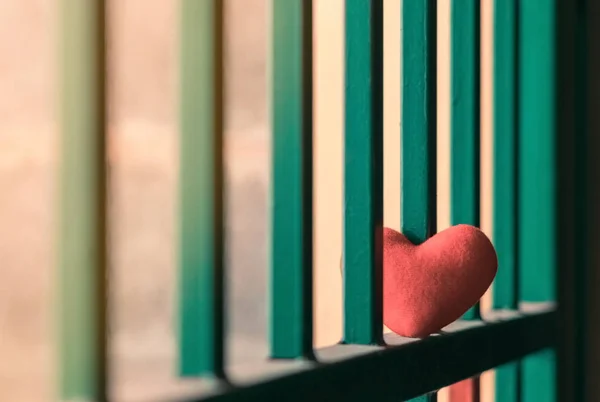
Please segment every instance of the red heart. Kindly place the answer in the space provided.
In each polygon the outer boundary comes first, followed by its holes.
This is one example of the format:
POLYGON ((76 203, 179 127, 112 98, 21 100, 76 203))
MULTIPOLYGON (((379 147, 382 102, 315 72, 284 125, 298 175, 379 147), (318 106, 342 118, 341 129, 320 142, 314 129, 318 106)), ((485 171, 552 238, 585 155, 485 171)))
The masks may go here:
POLYGON ((410 337, 423 337, 436 332, 460 317, 483 296, 495 277, 498 263, 495 249, 485 234, 477 228, 467 225, 456 225, 437 234, 418 246, 412 243, 402 234, 392 229, 384 228, 384 255, 383 259, 384 289, 384 322, 386 326, 399 335, 410 337))

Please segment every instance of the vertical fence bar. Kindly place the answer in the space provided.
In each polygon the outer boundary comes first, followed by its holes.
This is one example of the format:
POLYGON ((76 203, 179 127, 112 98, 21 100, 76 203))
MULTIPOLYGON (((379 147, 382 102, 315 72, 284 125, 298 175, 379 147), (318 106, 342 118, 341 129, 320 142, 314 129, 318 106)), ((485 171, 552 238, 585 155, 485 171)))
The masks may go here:
MULTIPOLYGON (((451 223, 480 226, 480 0, 451 0, 451 159, 451 223)), ((460 382, 450 388, 450 400, 456 402, 479 401, 479 377, 460 382)), ((480 319, 479 303, 464 314, 463 319, 480 319)))
POLYGON ((106 401, 106 244, 105 101, 105 4, 103 0, 76 2, 62 0, 60 4, 61 18, 61 75, 60 79, 61 111, 61 192, 59 267, 60 323, 59 400, 85 400, 106 401))
POLYGON ((222 31, 223 6, 221 0, 181 0, 181 85, 180 192, 180 330, 179 337, 180 374, 184 376, 202 376, 223 377, 224 343, 223 329, 224 323, 223 295, 224 291, 223 244, 223 172, 222 161, 223 122, 222 31))
POLYGON ((383 178, 383 0, 346 0, 345 6, 346 40, 345 67, 345 166, 344 181, 345 187, 344 270, 344 342, 358 344, 378 344, 382 342, 383 314, 382 286, 383 178))
MULTIPOLYGON (((401 152, 402 156, 401 183, 401 231, 415 244, 422 243, 436 232, 436 142, 437 106, 437 0, 403 1, 402 6, 402 71, 401 152)), ((437 394, 433 393, 412 399, 411 402, 433 402, 437 400, 437 394)))
MULTIPOLYGON (((520 292, 521 300, 531 302, 556 300, 557 246, 557 184, 558 174, 556 153, 557 131, 555 115, 557 111, 556 68, 556 0, 520 0, 519 5, 519 163, 519 242, 520 292)), ((522 364, 522 401, 556 401, 556 355, 554 350, 547 350, 525 358, 522 364)))
POLYGON ((421 243, 436 232, 436 117, 437 113, 436 100, 437 91, 436 82, 436 46, 437 0, 426 1, 404 1, 402 12, 403 29, 402 33, 403 49, 402 61, 403 65, 402 90, 402 121, 401 145, 402 159, 401 182, 402 232, 415 244, 421 243))
MULTIPOLYGON (((495 279, 493 297, 493 306, 497 309, 518 309, 518 232, 517 228, 518 218, 517 176, 518 168, 517 148, 518 130, 518 81, 517 77, 518 67, 518 0, 494 0, 494 226, 493 240, 498 255, 500 268, 495 279)), ((519 400, 520 388, 520 362, 516 361, 499 367, 495 371, 495 397, 497 402, 511 402, 519 400)))
POLYGON ((312 192, 312 124, 312 1, 294 0, 273 0, 273 203, 271 333, 271 356, 277 358, 312 357, 312 249, 312 192))
POLYGON ((520 289, 522 300, 529 301, 556 300, 554 240, 556 236, 556 220, 555 213, 556 205, 555 188, 556 159, 555 154, 556 130, 554 117, 556 97, 555 80, 555 1, 539 0, 521 0, 520 5, 520 80, 519 171, 520 175, 519 186, 520 231, 519 236, 519 260, 521 268, 520 289))
POLYGON ((518 58, 517 45, 518 25, 517 0, 495 0, 494 63, 494 235, 494 244, 498 255, 500 267, 495 279, 494 290, 494 308, 518 309, 518 273, 517 269, 518 235, 517 229, 518 217, 517 179, 518 165, 517 151, 518 113, 518 91, 517 68, 518 58))
MULTIPOLYGON (((452 0, 451 7, 451 220, 452 224, 467 224, 480 226, 480 0, 452 0)), ((478 304, 465 314, 464 319, 479 319, 478 304)))

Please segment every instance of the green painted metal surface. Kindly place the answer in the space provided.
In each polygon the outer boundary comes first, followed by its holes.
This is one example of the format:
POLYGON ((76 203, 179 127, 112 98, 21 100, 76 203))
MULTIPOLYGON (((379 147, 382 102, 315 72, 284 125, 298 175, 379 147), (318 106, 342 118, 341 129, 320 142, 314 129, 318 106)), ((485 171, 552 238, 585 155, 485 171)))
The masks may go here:
POLYGON ((345 7, 346 39, 345 62, 345 157, 344 192, 344 343, 375 344, 382 342, 382 262, 383 184, 383 0, 346 0, 345 7))
POLYGON ((557 177, 556 164, 556 128, 555 116, 557 104, 555 85, 555 0, 522 0, 520 4, 520 85, 519 164, 520 168, 519 193, 520 229, 519 236, 519 265, 521 269, 520 287, 521 299, 525 301, 543 301, 556 299, 555 279, 556 275, 556 181, 557 177))
POLYGON ((521 392, 521 364, 520 360, 500 366, 495 369, 495 401, 500 402, 512 402, 519 401, 519 396, 521 392))
POLYGON ((60 128, 61 132, 60 165, 59 278, 58 284, 59 306, 59 370, 60 382, 58 388, 58 400, 104 400, 106 396, 106 282, 105 145, 105 26, 105 2, 100 0, 95 1, 73 2, 64 0, 59 3, 61 23, 60 44, 60 128))
POLYGON ((402 11, 402 47, 403 51, 402 64, 402 125, 401 144, 402 160, 401 179, 401 206, 402 232, 413 242, 417 244, 423 242, 436 231, 436 69, 436 2, 432 0, 425 1, 404 1, 402 11))
MULTIPOLYGON (((436 232, 436 158, 437 72, 436 47, 437 5, 435 0, 425 1, 403 1, 402 6, 402 97, 401 122, 402 126, 401 141, 402 164, 401 175, 401 231, 415 244, 421 243, 436 232)), ((437 400, 436 393, 411 399, 411 402, 433 402, 437 400)))
MULTIPOLYGON (((518 134, 518 19, 518 0, 495 0, 494 5, 494 182, 494 206, 493 241, 498 255, 499 265, 493 288, 493 308, 501 308, 518 309, 518 266, 517 262, 518 242, 517 174, 518 170, 517 146, 518 134)), ((520 362, 513 362, 497 368, 495 380, 495 398, 497 402, 510 402, 517 401, 520 393, 520 362)))
POLYGON ((312 355, 312 161, 312 2, 299 0, 274 0, 273 5, 273 182, 272 231, 271 342, 271 356, 277 358, 288 358, 307 357, 312 355))
POLYGON ((523 370, 522 379, 521 402, 545 402, 558 401, 557 392, 556 353, 554 349, 547 349, 528 356, 523 359, 522 370, 523 370))
POLYGON ((493 304, 495 308, 518 309, 518 278, 517 263, 518 241, 517 175, 518 169, 517 146, 518 119, 517 38, 518 31, 517 20, 517 0, 495 0, 494 37, 494 210, 493 239, 499 261, 499 269, 494 283, 493 304))
MULTIPOLYGON (((519 4, 519 156, 519 237, 520 299, 526 301, 541 301, 556 300, 557 248, 558 244, 557 197, 556 188, 558 177, 556 154, 557 132, 555 115, 558 107, 556 84, 556 2, 552 0, 521 0, 519 4)), ((556 385, 555 352, 551 350, 523 360, 522 395, 523 402, 556 400, 556 385)))
POLYGON ((223 189, 222 146, 223 137, 222 60, 222 2, 218 0, 181 0, 181 91, 180 184, 180 273, 179 300, 180 317, 179 340, 179 370, 181 376, 223 376, 224 332, 223 285, 223 189))
MULTIPOLYGON (((479 226, 480 222, 480 5, 479 0, 452 0, 451 5, 451 190, 451 223, 479 226)), ((463 319, 476 319, 480 317, 478 303, 464 315, 463 319)))

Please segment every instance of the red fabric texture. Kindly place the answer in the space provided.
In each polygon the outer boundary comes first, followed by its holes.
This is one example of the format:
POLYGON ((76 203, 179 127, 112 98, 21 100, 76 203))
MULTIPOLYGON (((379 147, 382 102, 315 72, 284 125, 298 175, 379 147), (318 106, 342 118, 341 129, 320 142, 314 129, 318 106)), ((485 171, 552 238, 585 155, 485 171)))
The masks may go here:
POLYGON ((435 235, 417 247, 402 234, 392 229, 384 228, 384 254, 383 258, 384 290, 384 324, 398 335, 420 338, 438 332, 445 326, 458 319, 481 298, 491 284, 496 274, 498 262, 494 247, 485 234, 477 228, 469 225, 455 225, 435 235))

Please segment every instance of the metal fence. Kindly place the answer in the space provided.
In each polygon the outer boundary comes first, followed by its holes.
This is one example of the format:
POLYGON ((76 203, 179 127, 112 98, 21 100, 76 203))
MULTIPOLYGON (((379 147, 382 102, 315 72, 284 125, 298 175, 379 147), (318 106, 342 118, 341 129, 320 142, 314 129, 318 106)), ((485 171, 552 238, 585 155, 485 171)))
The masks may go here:
MULTIPOLYGON (((482 318, 477 305, 440 335, 415 340, 382 334, 383 117, 383 0, 345 0, 344 330, 341 344, 313 351, 312 343, 312 197, 312 2, 308 0, 272 0, 272 79, 273 155, 271 305, 271 359, 255 368, 250 382, 232 383, 224 366, 223 249, 223 9, 222 0, 181 0, 181 104, 179 349, 181 376, 210 377, 194 401, 295 401, 435 399, 436 390, 496 367, 496 401, 580 401, 583 386, 576 381, 580 366, 577 344, 578 302, 573 299, 586 262, 574 251, 586 219, 576 212, 583 193, 581 157, 585 148, 583 117, 575 112, 585 105, 585 12, 583 0, 495 0, 494 16, 494 242, 501 263, 494 287, 493 311, 482 318)), ((65 400, 107 400, 106 306, 105 5, 103 0, 61 1, 62 74, 61 219, 60 250, 61 398, 65 400)), ((415 243, 424 241, 436 232, 436 0, 404 0, 402 8, 402 229, 415 243)), ((451 222, 479 225, 480 207, 480 9, 478 0, 451 0, 451 222)), ((475 379, 472 398, 479 398, 475 379)))

